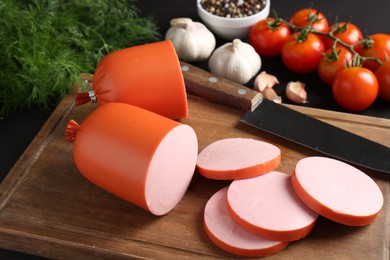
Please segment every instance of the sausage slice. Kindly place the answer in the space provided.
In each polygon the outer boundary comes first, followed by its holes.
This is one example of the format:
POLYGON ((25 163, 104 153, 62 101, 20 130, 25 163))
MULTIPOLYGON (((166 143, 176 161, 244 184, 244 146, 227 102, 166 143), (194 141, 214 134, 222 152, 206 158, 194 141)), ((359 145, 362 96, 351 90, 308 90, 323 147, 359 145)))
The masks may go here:
POLYGON ((226 202, 228 187, 225 187, 218 191, 210 198, 205 207, 204 216, 204 225, 206 232, 209 237, 217 246, 230 253, 241 256, 250 257, 256 257, 274 254, 280 251, 288 245, 288 242, 285 242, 270 240, 254 234, 248 231, 236 223, 231 217, 226 206, 226 202))
POLYGON ((361 226, 369 224, 373 222, 383 206, 383 196, 377 184, 367 175, 358 169, 346 163, 333 159, 319 156, 303 158, 297 163, 294 174, 292 178, 292 182, 294 189, 300 198, 312 209, 327 218, 340 223, 353 226, 361 226))
POLYGON ((229 138, 216 141, 210 144, 199 153, 197 163, 197 169, 200 174, 207 178, 221 180, 230 180, 239 179, 257 176, 274 170, 279 164, 281 159, 281 152, 279 148, 269 143, 249 138, 229 138))
POLYGON ((259 235, 269 239, 284 241, 291 241, 300 239, 308 235, 314 226, 318 216, 318 214, 305 205, 294 192, 291 182, 291 176, 277 171, 272 172, 253 178, 232 181, 229 187, 227 197, 227 207, 233 218, 237 222, 248 230, 259 235))

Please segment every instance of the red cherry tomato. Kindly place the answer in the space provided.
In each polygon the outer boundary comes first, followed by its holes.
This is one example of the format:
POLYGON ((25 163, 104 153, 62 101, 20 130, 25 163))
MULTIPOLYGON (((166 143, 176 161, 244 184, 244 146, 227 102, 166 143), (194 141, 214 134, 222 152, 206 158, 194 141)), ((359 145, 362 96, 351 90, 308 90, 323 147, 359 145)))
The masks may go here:
POLYGON ((368 69, 360 67, 350 67, 352 68, 347 68, 338 73, 336 77, 332 86, 332 92, 334 97, 336 101, 339 105, 347 110, 354 112, 362 111, 367 108, 377 99, 378 93, 379 88, 377 79, 373 72, 368 69))
POLYGON ((384 63, 376 70, 375 74, 377 78, 379 85, 379 96, 383 99, 387 101, 390 101, 390 61, 388 61, 384 63))
POLYGON ((319 63, 323 56, 324 46, 320 38, 315 35, 310 33, 305 41, 301 41, 297 40, 293 35, 283 46, 281 53, 282 60, 286 67, 292 71, 298 73, 306 73, 314 71, 317 67, 319 63))
MULTIPOLYGON (((383 62, 385 62, 387 58, 390 58, 390 35, 381 33, 382 34, 375 34, 370 36, 370 37, 373 41, 373 45, 367 48, 363 47, 362 56, 365 57, 375 57, 382 61, 383 62)), ((371 71, 375 71, 379 66, 379 62, 378 64, 377 62, 370 60, 363 62, 363 67, 370 69, 371 71)))
MULTIPOLYGON (((349 45, 355 44, 356 43, 363 39, 363 35, 360 29, 352 23, 341 22, 339 23, 334 24, 329 28, 329 32, 330 31, 334 29, 336 30, 332 34, 343 42, 349 45)), ((328 37, 324 37, 323 39, 326 50, 332 47, 334 41, 328 37)))
POLYGON ((332 49, 328 49, 325 53, 324 57, 321 60, 318 66, 317 72, 322 81, 331 86, 336 76, 341 70, 345 69, 347 64, 353 59, 353 55, 350 51, 343 47, 338 47, 335 51, 339 54, 335 58, 332 54, 332 49))
POLYGON ((285 24, 274 24, 274 18, 269 18, 260 21, 251 28, 249 36, 249 42, 260 55, 266 57, 275 57, 279 55, 281 51, 283 45, 288 39, 290 35, 289 27, 285 24))
POLYGON ((310 24, 311 19, 315 19, 315 22, 312 23, 311 28, 321 32, 327 32, 329 26, 328 21, 324 14, 314 9, 303 9, 298 11, 292 15, 289 22, 294 25, 298 27, 304 27, 310 24))

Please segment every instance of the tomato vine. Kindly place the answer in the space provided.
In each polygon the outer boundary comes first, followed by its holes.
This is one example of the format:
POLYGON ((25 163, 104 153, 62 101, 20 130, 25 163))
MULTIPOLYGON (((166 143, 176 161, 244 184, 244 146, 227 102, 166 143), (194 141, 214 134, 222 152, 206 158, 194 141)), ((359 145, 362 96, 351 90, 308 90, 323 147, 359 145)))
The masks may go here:
POLYGON ((266 27, 254 25, 250 33, 250 42, 259 54, 269 57, 275 57, 280 55, 285 66, 290 70, 296 73, 309 73, 316 70, 321 80, 332 88, 333 95, 338 104, 349 111, 358 111, 368 108, 379 96, 384 100, 390 100, 390 82, 385 75, 390 75, 390 35, 383 33, 364 36, 359 28, 350 22, 341 22, 337 21, 329 27, 327 17, 318 10, 308 8, 296 11, 288 20, 279 17, 274 10, 273 17, 267 18, 266 27), (289 31, 291 36, 286 36, 285 30, 289 31))
POLYGON ((370 36, 362 39, 353 44, 348 44, 346 43, 336 36, 334 34, 336 31, 345 30, 349 23, 344 24, 341 28, 339 22, 336 22, 336 26, 330 30, 325 32, 317 29, 312 28, 314 24, 326 18, 320 16, 320 11, 317 10, 313 15, 310 11, 308 14, 308 19, 309 23, 305 26, 296 26, 291 22, 279 17, 274 11, 274 21, 271 23, 269 23, 269 28, 276 28, 283 24, 288 26, 291 31, 295 32, 294 36, 297 42, 303 42, 307 40, 310 33, 315 34, 319 36, 328 38, 333 41, 332 47, 332 55, 337 58, 338 56, 337 49, 337 45, 342 46, 348 50, 352 53, 354 58, 352 64, 349 64, 353 67, 361 66, 365 61, 371 60, 381 65, 385 63, 376 57, 365 57, 356 51, 356 46, 363 45, 365 49, 372 47, 374 43, 370 36))

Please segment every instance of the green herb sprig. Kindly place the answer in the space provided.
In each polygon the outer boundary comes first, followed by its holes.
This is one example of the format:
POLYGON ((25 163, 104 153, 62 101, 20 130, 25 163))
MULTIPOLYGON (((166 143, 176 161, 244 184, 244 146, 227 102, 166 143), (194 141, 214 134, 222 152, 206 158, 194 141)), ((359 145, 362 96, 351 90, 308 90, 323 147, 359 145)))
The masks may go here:
POLYGON ((122 0, 38 0, 34 1, 12 0, 3 0, 0 5, 0 118, 23 108, 33 105, 48 107, 64 97, 71 89, 73 84, 82 72, 92 73, 100 59, 112 51, 144 43, 156 41, 160 39, 155 22, 151 17, 140 17, 134 1, 122 0))

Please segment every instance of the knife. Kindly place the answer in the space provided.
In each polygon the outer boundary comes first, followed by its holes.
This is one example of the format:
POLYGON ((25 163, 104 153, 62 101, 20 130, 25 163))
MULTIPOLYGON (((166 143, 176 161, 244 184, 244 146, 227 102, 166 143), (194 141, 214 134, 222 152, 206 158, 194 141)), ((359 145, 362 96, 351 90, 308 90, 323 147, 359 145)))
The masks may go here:
POLYGON ((390 174, 390 148, 324 122, 289 108, 287 106, 265 99, 259 92, 228 80, 214 75, 204 70, 187 63, 181 61, 180 63, 187 91, 192 94, 205 98, 213 102, 225 105, 245 112, 240 121, 259 129, 312 149, 340 160, 380 172, 390 174))

